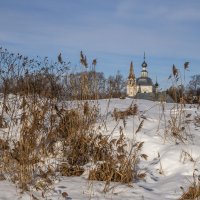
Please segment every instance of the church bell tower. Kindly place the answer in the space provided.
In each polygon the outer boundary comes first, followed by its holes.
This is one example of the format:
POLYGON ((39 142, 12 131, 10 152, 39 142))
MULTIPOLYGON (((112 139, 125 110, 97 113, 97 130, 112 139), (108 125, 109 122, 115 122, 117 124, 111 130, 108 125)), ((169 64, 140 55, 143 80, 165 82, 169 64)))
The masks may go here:
POLYGON ((136 80, 133 67, 133 63, 131 61, 129 74, 128 78, 127 89, 127 95, 131 97, 134 97, 136 94, 137 93, 136 80))

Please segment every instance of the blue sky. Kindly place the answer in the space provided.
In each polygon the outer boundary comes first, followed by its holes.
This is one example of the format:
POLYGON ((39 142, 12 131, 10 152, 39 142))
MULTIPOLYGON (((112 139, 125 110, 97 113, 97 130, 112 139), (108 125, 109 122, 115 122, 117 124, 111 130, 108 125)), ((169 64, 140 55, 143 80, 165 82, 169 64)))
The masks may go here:
POLYGON ((98 58, 97 70, 102 71, 107 75, 114 74, 119 70, 124 76, 128 75, 129 66, 131 61, 133 61, 135 73, 138 77, 140 74, 144 51, 146 52, 146 60, 148 64, 149 74, 154 81, 157 77, 162 87, 166 87, 166 82, 171 70, 173 63, 179 68, 183 68, 184 61, 190 61, 190 72, 187 73, 187 81, 192 74, 199 74, 200 60, 200 0, 167 0, 163 1, 159 0, 0 0, 0 45, 15 53, 19 52, 32 57, 39 55, 56 59, 59 52, 62 52, 63 59, 70 62, 79 69, 79 54, 81 50, 87 55, 89 62, 94 58, 98 58))

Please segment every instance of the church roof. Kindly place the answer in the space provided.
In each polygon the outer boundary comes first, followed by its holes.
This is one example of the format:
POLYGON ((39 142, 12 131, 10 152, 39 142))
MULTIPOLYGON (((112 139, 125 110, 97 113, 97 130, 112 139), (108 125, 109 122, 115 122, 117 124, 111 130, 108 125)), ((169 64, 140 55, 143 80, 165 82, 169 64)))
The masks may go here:
POLYGON ((135 79, 135 77, 133 67, 133 63, 131 62, 130 66, 130 70, 129 74, 128 79, 135 79))
POLYGON ((136 79, 136 84, 142 86, 152 86, 153 84, 152 79, 148 77, 141 77, 136 79))

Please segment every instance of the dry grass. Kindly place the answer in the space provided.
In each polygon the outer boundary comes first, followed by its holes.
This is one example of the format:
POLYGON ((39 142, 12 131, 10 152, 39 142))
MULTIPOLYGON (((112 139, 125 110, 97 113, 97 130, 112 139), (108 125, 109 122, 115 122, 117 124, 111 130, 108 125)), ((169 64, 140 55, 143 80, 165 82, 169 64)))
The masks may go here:
POLYGON ((189 187, 186 191, 185 191, 182 186, 181 189, 182 189, 183 193, 179 200, 199 200, 200 198, 200 179, 198 175, 195 173, 199 170, 195 169, 193 173, 193 179, 189 187))
MULTIPOLYGON (((81 175, 80 171, 83 171, 82 165, 87 164, 93 155, 97 159, 102 156, 98 153, 94 154, 91 153, 94 141, 96 136, 92 132, 92 126, 96 121, 98 115, 98 111, 95 105, 91 107, 88 105, 86 109, 86 103, 78 105, 78 107, 73 109, 66 109, 55 107, 55 102, 46 99, 34 98, 34 102, 32 97, 23 97, 19 106, 20 106, 21 115, 18 120, 21 125, 20 131, 17 135, 17 140, 13 140, 13 132, 11 131, 7 133, 6 140, 0 139, 0 149, 2 152, 2 159, 3 161, 2 166, 4 173, 8 174, 10 180, 16 183, 24 191, 29 190, 30 187, 34 186, 41 189, 42 185, 46 191, 46 184, 50 185, 54 182, 51 179, 55 177, 55 173, 60 171, 60 175, 81 175), (58 165, 54 164, 57 160, 61 160, 58 165), (43 183, 38 187, 38 180, 43 183), (67 165, 62 164, 63 162, 67 162, 67 165), (53 159, 53 163, 49 160, 53 159), (78 169, 79 173, 76 172, 78 169)), ((10 125, 10 130, 15 127, 12 122, 10 125)))
MULTIPOLYGON (((95 82, 94 84, 94 90, 90 91, 90 83, 87 71, 88 65, 86 56, 81 52, 80 62, 83 66, 84 70, 80 77, 81 88, 77 88, 74 79, 69 80, 71 85, 70 92, 75 99, 70 102, 62 101, 58 90, 62 93, 64 92, 58 83, 61 79, 61 73, 59 69, 67 66, 59 53, 58 62, 55 69, 51 69, 47 57, 41 62, 24 57, 20 55, 11 55, 6 51, 1 51, 1 58, 4 62, 6 74, 0 70, 0 75, 3 81, 1 87, 1 104, 0 127, 4 133, 0 141, 0 174, 1 180, 5 178, 15 183, 22 192, 34 189, 41 191, 43 196, 48 192, 58 176, 79 176, 83 174, 84 170, 84 165, 88 163, 93 163, 95 167, 90 169, 88 179, 109 182, 114 181, 126 183, 132 182, 137 178, 144 178, 145 174, 139 174, 136 167, 141 158, 147 159, 146 155, 141 153, 143 143, 137 142, 132 146, 131 151, 128 151, 128 143, 120 127, 120 138, 114 138, 103 134, 103 130, 96 130, 95 124, 99 118, 99 112, 98 101, 89 101, 89 97, 99 97, 95 82), (36 64, 39 71, 31 71, 36 64), (12 63, 12 68, 9 67, 12 63)), ((137 105, 132 105, 125 111, 117 111, 113 113, 116 120, 125 119, 129 116, 137 115, 138 111, 137 105)), ((93 66, 95 70, 96 61, 93 59, 93 66)), ((94 79, 96 74, 94 70, 94 79)))
POLYGON ((181 200, 199 200, 200 198, 200 185, 195 186, 197 185, 193 186, 190 186, 188 190, 185 192, 184 193, 180 199, 181 200))
POLYGON ((161 106, 159 120, 159 124, 157 130, 157 131, 164 140, 164 142, 166 141, 175 143, 176 144, 182 143, 185 144, 191 142, 191 135, 189 126, 191 121, 189 119, 190 115, 187 112, 185 108, 185 105, 181 103, 179 104, 175 103, 173 107, 168 111, 170 112, 169 116, 166 116, 166 105, 162 102, 161 101, 161 106), (164 132, 163 130, 160 134, 160 126, 161 122, 164 126, 164 132))
MULTIPOLYGON (((172 67, 172 75, 170 75, 169 79, 171 79, 172 83, 172 85, 168 92, 175 102, 173 107, 170 111, 170 117, 167 119, 165 112, 166 108, 164 102, 161 102, 161 114, 160 121, 162 117, 164 119, 164 123, 165 129, 163 137, 165 141, 167 141, 166 140, 175 142, 175 144, 184 143, 186 143, 190 141, 190 134, 188 120, 189 116, 185 109, 186 107, 186 99, 184 85, 181 74, 179 68, 178 70, 174 64, 172 67)), ((183 68, 184 66, 184 70, 188 69, 189 65, 189 62, 185 62, 183 68)))
POLYGON ((168 130, 169 135, 170 133, 171 138, 175 138, 174 139, 176 143, 179 142, 185 143, 187 140, 187 130, 186 132, 187 124, 185 123, 186 119, 186 114, 183 108, 184 108, 182 104, 178 105, 174 108, 171 110, 170 115, 170 121, 169 119, 167 128, 166 132, 168 130))
POLYGON ((197 114, 194 119, 194 123, 196 127, 200 127, 200 115, 198 114, 197 114))
MULTIPOLYGON (((16 121, 20 121, 21 127, 16 140, 12 139, 13 135, 12 131, 8 132, 6 138, 8 140, 0 139, 0 149, 2 153, 2 172, 7 174, 7 177, 16 184, 23 191, 29 191, 33 187, 44 192, 48 191, 56 178, 57 175, 66 176, 80 176, 84 171, 84 165, 91 162, 97 167, 90 169, 88 180, 96 180, 109 182, 113 181, 118 182, 128 183, 142 176, 137 174, 136 167, 141 158, 148 158, 145 154, 140 155, 141 150, 143 143, 135 143, 130 154, 127 148, 127 142, 121 128, 119 138, 113 139, 109 136, 97 132, 94 127, 99 115, 99 111, 97 106, 87 101, 81 101, 69 109, 62 106, 58 106, 58 102, 55 103, 55 100, 50 101, 45 98, 32 98, 32 96, 20 98, 20 103, 19 105, 21 114, 16 121)), ((130 108, 126 111, 127 115, 136 115, 136 105, 134 109, 130 108)), ((11 130, 15 127, 13 123, 9 125, 11 130)), ((16 117, 14 113, 13 118, 16 117)))
MULTIPOLYGON (((4 131, 2 138, 0 138, 0 180, 8 179, 17 185, 23 191, 31 191, 33 188, 41 191, 44 197, 59 176, 79 176, 83 174, 87 163, 92 163, 93 165, 89 170, 88 180, 105 181, 105 193, 107 190, 107 186, 112 182, 130 183, 138 179, 145 179, 146 173, 140 173, 137 167, 141 159, 148 159, 147 155, 141 153, 144 142, 140 142, 134 141, 130 146, 123 132, 122 126, 119 130, 120 134, 118 138, 112 138, 112 133, 109 135, 104 135, 104 130, 99 130, 95 129, 95 124, 99 119, 100 114, 98 105, 98 101, 89 101, 90 98, 97 100, 99 95, 98 93, 96 79, 96 72, 93 73, 95 82, 93 86, 90 85, 88 69, 89 64, 85 55, 81 51, 80 58, 80 62, 83 66, 83 70, 78 81, 80 87, 77 87, 77 80, 72 77, 69 79, 70 89, 66 88, 74 101, 68 102, 63 101, 65 91, 59 83, 63 71, 56 69, 51 69, 46 58, 43 62, 34 61, 17 54, 18 65, 8 52, 1 52, 2 57, 7 73, 0 71, 0 75, 2 80, 1 91, 1 102, 0 129, 4 131), (39 68, 39 66, 44 65, 37 72, 31 71, 35 65, 39 68), (94 90, 89 90, 92 86, 94 90)), ((185 100, 183 98, 178 106, 178 103, 175 108, 178 113, 171 113, 168 122, 165 117, 165 128, 164 139, 168 138, 176 143, 180 142, 184 143, 188 140, 187 135, 186 122, 187 116, 184 110, 185 100)), ((112 115, 118 125, 119 121, 122 120, 125 128, 127 117, 138 115, 138 108, 136 104, 132 104, 127 110, 122 111, 115 109, 112 115)), ((186 197, 199 198, 200 193, 199 184, 195 178, 192 186, 182 195, 181 200, 188 198, 186 197)), ((67 66, 62 59, 61 54, 59 54, 56 66, 62 68, 67 66)), ((172 71, 176 81, 179 77, 179 71, 174 65, 172 71)), ((134 137, 140 131, 144 125, 143 119, 134 133, 134 137)), ((160 156, 158 153, 158 157, 160 164, 160 173, 164 174, 161 163, 160 156)), ((196 116, 195 121, 196 126, 199 126, 199 116, 196 116)), ((93 60, 93 67, 95 71, 96 60, 93 60)), ((103 124, 107 120, 108 114, 102 121, 103 124)), ((164 115, 164 104, 162 104, 162 111, 164 115)), ((183 152, 185 158, 190 156, 183 152)), ((62 195, 66 198, 67 194, 62 195)), ((108 102, 107 111, 109 106, 108 102)))
POLYGON ((90 172, 89 176, 89 180, 94 180, 111 182, 112 181, 116 182, 129 183, 135 179, 136 179, 138 175, 137 173, 136 166, 140 160, 141 157, 147 159, 146 155, 145 155, 140 153, 143 145, 143 143, 137 143, 134 145, 134 149, 131 155, 126 149, 127 144, 126 144, 124 135, 122 133, 119 138, 120 139, 111 140, 110 142, 106 141, 108 148, 106 148, 106 150, 110 149, 107 156, 100 162, 96 162, 96 166, 90 172), (115 149, 116 153, 112 151, 115 149))
POLYGON ((138 114, 138 108, 136 104, 133 105, 132 103, 126 110, 122 111, 119 110, 115 108, 112 115, 114 117, 115 121, 118 121, 120 119, 124 120, 125 119, 129 116, 134 116, 138 114))

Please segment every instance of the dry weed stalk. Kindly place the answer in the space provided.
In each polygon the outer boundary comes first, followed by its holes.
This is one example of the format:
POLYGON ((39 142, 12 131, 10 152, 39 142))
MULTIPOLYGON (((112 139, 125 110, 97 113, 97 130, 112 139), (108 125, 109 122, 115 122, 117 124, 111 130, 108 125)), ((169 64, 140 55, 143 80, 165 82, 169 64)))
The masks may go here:
MULTIPOLYGON (((169 94, 173 97, 174 101, 175 101, 174 106, 170 111, 170 118, 166 119, 164 106, 162 104, 162 113, 161 117, 164 116, 165 129, 164 134, 164 140, 168 139, 175 142, 177 144, 181 142, 181 143, 185 143, 189 141, 189 130, 188 118, 191 116, 185 111, 186 103, 186 98, 184 94, 184 86, 182 82, 181 72, 177 69, 175 65, 173 65, 172 70, 172 75, 170 75, 169 80, 170 78, 172 82, 172 86, 169 90, 169 94)), ((185 62, 184 65, 184 74, 189 67, 189 62, 185 62)))
POLYGON ((158 156, 160 168, 158 169, 159 173, 159 174, 164 175, 164 171, 162 166, 160 153, 158 151, 158 156))
POLYGON ((193 162, 195 166, 196 161, 194 159, 191 154, 184 150, 183 149, 180 155, 180 160, 184 163, 187 161, 193 162))
POLYGON ((170 130, 170 135, 171 133, 172 138, 174 138, 176 142, 179 141, 185 143, 186 140, 187 142, 187 137, 185 125, 185 114, 182 108, 182 106, 180 107, 177 106, 177 109, 172 109, 170 114, 170 118, 168 126, 168 130, 170 130))

